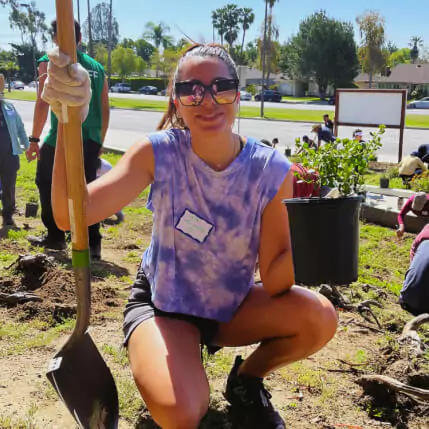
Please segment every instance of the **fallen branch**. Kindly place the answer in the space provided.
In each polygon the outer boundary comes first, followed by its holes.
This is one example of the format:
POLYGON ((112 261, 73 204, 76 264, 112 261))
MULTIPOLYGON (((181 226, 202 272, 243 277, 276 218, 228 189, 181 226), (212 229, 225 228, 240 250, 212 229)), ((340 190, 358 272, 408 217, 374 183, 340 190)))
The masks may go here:
POLYGON ((375 383, 384 385, 397 393, 401 393, 418 402, 425 401, 429 401, 429 390, 417 388, 412 386, 407 385, 397 380, 387 376, 381 375, 368 375, 360 377, 355 382, 360 385, 365 389, 371 384, 375 383))
POLYGON ((359 313, 366 321, 370 323, 374 320, 380 331, 382 327, 374 313, 371 308, 371 306, 375 306, 382 309, 382 305, 378 302, 374 300, 366 300, 356 305, 350 303, 338 290, 336 286, 332 286, 324 284, 319 288, 319 293, 321 294, 331 301, 331 302, 335 307, 343 309, 347 311, 351 311, 359 313), (367 314, 372 316, 373 320, 368 317, 367 314))
POLYGON ((428 322, 429 322, 429 314, 423 314, 414 318, 405 325, 401 335, 397 340, 399 344, 403 345, 407 343, 414 352, 416 356, 420 356, 424 354, 427 347, 421 343, 421 339, 417 332, 420 326, 428 322))

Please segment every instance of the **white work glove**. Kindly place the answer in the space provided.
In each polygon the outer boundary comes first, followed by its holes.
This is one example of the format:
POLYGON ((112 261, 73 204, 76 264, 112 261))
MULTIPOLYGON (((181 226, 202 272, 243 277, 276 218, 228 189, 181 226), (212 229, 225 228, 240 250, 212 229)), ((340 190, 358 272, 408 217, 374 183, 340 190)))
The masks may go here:
POLYGON ((86 119, 92 94, 91 89, 91 84, 88 72, 78 63, 70 64, 70 57, 60 52, 58 48, 56 48, 47 53, 50 60, 48 67, 48 76, 45 82, 42 94, 42 98, 48 103, 60 122, 68 121, 63 112, 63 106, 77 107, 80 108, 80 118, 82 122, 86 119))

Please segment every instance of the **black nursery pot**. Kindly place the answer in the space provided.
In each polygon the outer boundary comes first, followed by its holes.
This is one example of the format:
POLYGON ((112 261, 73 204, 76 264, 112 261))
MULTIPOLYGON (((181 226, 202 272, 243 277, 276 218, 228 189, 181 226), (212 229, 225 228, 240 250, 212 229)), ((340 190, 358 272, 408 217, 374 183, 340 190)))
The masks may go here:
POLYGON ((359 210, 362 199, 361 195, 336 199, 313 198, 309 199, 296 198, 283 201, 288 211, 295 272, 295 279, 298 284, 309 285, 319 285, 325 283, 337 285, 347 285, 357 280, 358 276, 359 230, 359 210))
POLYGON ((31 202, 26 204, 25 212, 25 216, 26 218, 31 217, 35 217, 37 216, 38 208, 38 203, 31 202))
POLYGON ((389 179, 387 178, 380 178, 380 188, 385 189, 389 188, 389 179))

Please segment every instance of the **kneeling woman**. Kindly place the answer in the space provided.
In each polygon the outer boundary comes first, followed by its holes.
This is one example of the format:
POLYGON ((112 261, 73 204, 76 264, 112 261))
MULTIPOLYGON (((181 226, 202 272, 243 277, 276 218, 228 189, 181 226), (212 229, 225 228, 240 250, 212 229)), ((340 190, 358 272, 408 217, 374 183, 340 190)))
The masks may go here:
MULTIPOLYGON (((209 406, 209 385, 200 356, 200 344, 221 347, 260 345, 244 360, 238 355, 226 383, 226 399, 249 426, 267 429, 286 428, 283 420, 270 402, 270 396, 263 384, 263 378, 272 371, 317 352, 334 336, 337 323, 335 311, 329 301, 314 292, 295 286, 287 210, 281 200, 292 196, 292 175, 289 162, 277 151, 250 137, 242 137, 232 132, 239 101, 237 68, 229 55, 221 46, 195 45, 181 57, 172 81, 169 105, 157 132, 136 143, 110 172, 88 186, 87 215, 88 224, 96 223, 115 213, 138 197, 145 188, 151 185, 148 207, 153 211, 152 242, 145 253, 125 311, 124 332, 133 374, 141 394, 155 421, 164 429, 196 429, 209 406), (263 286, 254 286, 253 273, 258 255, 263 286)), ((85 73, 78 69, 70 79, 60 69, 67 64, 53 53, 45 97, 55 110, 60 103, 67 104, 71 93, 74 105, 81 104, 83 112, 89 96, 73 89, 87 86, 85 73)), ((57 223, 64 231, 70 227, 65 181, 64 149, 59 140, 56 153, 53 187, 54 212, 57 223)))

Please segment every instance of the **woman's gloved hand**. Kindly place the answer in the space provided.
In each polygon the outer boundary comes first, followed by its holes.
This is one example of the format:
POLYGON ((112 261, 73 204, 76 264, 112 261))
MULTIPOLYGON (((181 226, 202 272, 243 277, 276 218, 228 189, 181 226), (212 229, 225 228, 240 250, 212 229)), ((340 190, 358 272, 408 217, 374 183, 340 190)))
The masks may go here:
POLYGON ((91 84, 88 72, 79 64, 70 64, 70 57, 60 52, 57 47, 48 53, 50 61, 48 65, 48 76, 46 80, 42 94, 42 98, 48 103, 60 122, 65 122, 62 106, 67 106, 80 108, 80 118, 82 122, 86 119, 92 94, 91 89, 91 84))

